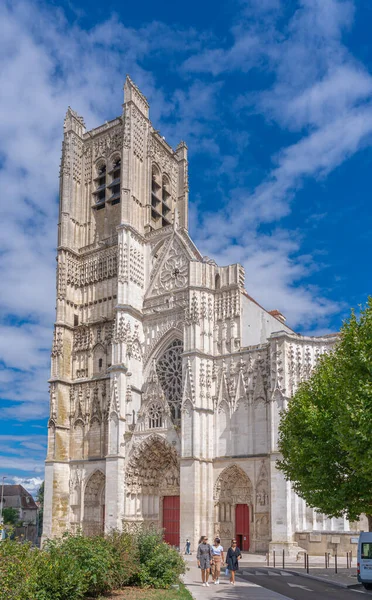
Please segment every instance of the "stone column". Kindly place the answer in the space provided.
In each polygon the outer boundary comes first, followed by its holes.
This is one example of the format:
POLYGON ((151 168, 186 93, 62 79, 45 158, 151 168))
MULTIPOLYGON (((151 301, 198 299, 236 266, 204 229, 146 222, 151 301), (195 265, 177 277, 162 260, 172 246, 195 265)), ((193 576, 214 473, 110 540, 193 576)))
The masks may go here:
POLYGON ((283 473, 276 468, 276 462, 280 457, 279 453, 272 453, 270 457, 271 505, 271 533, 270 552, 284 550, 289 555, 297 554, 297 543, 294 542, 294 535, 292 513, 295 509, 292 506, 292 493, 291 484, 285 480, 283 473))

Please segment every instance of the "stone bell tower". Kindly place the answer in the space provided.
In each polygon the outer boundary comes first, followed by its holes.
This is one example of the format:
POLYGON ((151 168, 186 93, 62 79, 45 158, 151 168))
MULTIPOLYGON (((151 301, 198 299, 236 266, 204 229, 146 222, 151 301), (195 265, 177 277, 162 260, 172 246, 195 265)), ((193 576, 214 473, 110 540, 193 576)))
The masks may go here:
POLYGON ((88 532, 99 531, 106 527, 120 527, 124 514, 124 475, 127 438, 141 405, 143 381, 143 305, 152 267, 158 258, 154 249, 176 226, 187 232, 188 204, 187 149, 182 141, 175 152, 149 122, 149 103, 128 76, 125 82, 123 111, 120 116, 90 131, 86 131, 83 118, 69 108, 65 117, 60 178, 60 203, 57 257, 57 306, 52 355, 50 386, 50 406, 44 523, 44 535, 48 537, 81 527, 88 532))

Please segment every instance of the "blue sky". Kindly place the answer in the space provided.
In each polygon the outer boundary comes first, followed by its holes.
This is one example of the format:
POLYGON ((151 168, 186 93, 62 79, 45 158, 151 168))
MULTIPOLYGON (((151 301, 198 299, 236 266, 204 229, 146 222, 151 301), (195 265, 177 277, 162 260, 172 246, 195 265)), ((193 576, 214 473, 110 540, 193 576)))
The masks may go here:
POLYGON ((0 473, 34 491, 43 477, 48 409, 49 362, 55 302, 55 257, 58 180, 63 119, 68 105, 84 116, 88 129, 121 114, 123 81, 128 72, 150 101, 152 122, 174 147, 183 138, 189 146, 191 220, 190 231, 202 253, 215 258, 221 265, 239 261, 245 266, 247 291, 267 308, 282 310, 291 326, 302 333, 319 334, 337 330, 351 307, 365 302, 371 290, 370 262, 372 131, 372 45, 370 39, 372 4, 369 0, 253 0, 166 2, 34 2, 13 0, 0 6, 0 35, 2 92, 0 96, 0 284, 0 473))

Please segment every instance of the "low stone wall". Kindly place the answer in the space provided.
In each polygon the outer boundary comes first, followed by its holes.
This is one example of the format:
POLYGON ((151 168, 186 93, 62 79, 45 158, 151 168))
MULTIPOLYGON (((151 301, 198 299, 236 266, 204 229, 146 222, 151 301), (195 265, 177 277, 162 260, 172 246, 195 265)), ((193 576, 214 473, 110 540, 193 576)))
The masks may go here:
POLYGON ((303 549, 310 555, 322 555, 328 551, 332 556, 336 553, 341 556, 345 556, 347 552, 352 551, 354 557, 356 556, 357 548, 358 532, 297 532, 295 535, 295 540, 298 544, 299 550, 303 549))

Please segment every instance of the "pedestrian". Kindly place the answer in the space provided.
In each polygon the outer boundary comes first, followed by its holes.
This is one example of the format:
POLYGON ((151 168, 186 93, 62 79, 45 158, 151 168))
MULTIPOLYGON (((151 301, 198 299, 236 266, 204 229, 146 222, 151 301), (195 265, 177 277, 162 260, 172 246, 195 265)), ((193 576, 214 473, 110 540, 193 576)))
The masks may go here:
POLYGON ((241 557, 241 552, 238 547, 235 539, 231 540, 231 545, 227 552, 226 561, 227 567, 230 573, 230 583, 235 586, 235 572, 238 570, 239 566, 238 562, 241 557))
POLYGON ((187 537, 185 547, 185 553, 186 555, 190 555, 191 554, 190 549, 191 543, 187 537))
POLYGON ((197 551, 197 560, 198 566, 201 570, 202 581, 202 585, 209 587, 208 581, 212 559, 212 550, 211 546, 208 542, 207 536, 201 536, 197 551))
POLYGON ((220 584, 219 578, 220 576, 221 564, 224 560, 224 553, 223 548, 220 542, 220 538, 216 537, 212 546, 212 558, 213 562, 211 568, 214 584, 220 584))

